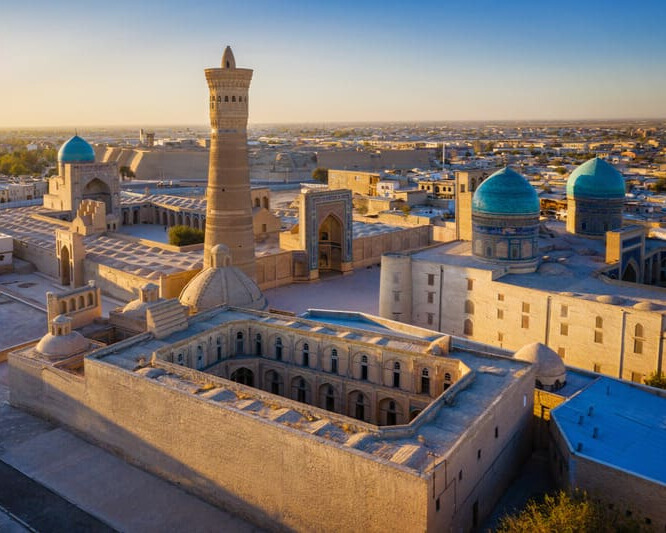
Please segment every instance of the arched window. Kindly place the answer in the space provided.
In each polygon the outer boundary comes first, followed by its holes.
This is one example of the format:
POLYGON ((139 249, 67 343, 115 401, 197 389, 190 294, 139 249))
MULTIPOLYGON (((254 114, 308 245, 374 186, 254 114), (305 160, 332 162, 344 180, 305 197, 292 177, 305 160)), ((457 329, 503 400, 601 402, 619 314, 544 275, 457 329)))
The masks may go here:
POLYGON ((222 340, 221 336, 218 336, 216 340, 216 347, 217 361, 221 360, 222 356, 222 340))
POLYGON ((204 368, 204 355, 203 348, 200 344, 198 347, 197 345, 197 349, 196 370, 200 370, 204 368))
POLYGON ((426 367, 422 370, 421 377, 421 393, 424 394, 430 394, 430 386, 429 371, 426 367))
POLYGON ((281 386, 281 379, 278 373, 274 371, 270 371, 270 381, 271 393, 274 394, 279 395, 281 391, 280 392, 281 386))
POLYGON ((636 324, 634 331, 634 353, 639 354, 643 354, 644 330, 642 324, 636 324))
POLYGON ((331 372, 333 373, 337 373, 338 371, 338 356, 337 349, 333 348, 331 352, 331 372))
POLYGON ((400 387, 400 371, 401 367, 399 362, 395 362, 394 364, 393 375, 393 387, 398 388, 400 387))
POLYGON ((365 405, 363 393, 359 393, 356 398, 355 407, 355 418, 361 420, 365 420, 365 405))
POLYGON ((93 298, 93 294, 92 293, 88 293, 87 300, 87 305, 89 306, 93 306, 94 302, 93 298))
POLYGON ((236 95, 232 96, 232 102, 236 102, 236 97, 234 96, 236 95))
POLYGON ((236 337, 236 354, 243 354, 244 350, 244 343, 243 332, 238 331, 236 337))
POLYGON ((450 373, 445 373, 444 378, 444 390, 448 389, 451 385, 451 383, 452 377, 450 373))
POLYGON ((474 303, 470 300, 466 300, 465 303, 465 313, 473 315, 474 313, 474 303))
POLYGON ((256 207, 260 207, 260 198, 256 197, 254 202, 255 206, 256 207))
POLYGON ((329 385, 326 390, 325 403, 325 408, 330 411, 335 411, 335 393, 333 387, 329 385))
POLYGON ((229 102, 229 96, 227 95, 225 95, 224 100, 224 102, 229 102))
POLYGON ((603 326, 603 318, 599 316, 597 316, 595 320, 595 327, 598 328, 602 328, 603 326))
POLYGON ((62 314, 66 314, 67 310, 67 305, 66 301, 62 300, 61 302, 60 300, 60 313, 62 314))
POLYGON ((310 366, 309 365, 309 346, 308 342, 303 344, 302 355, 302 365, 306 367, 310 366))
POLYGON ((283 346, 281 337, 277 337, 275 343, 275 356, 276 360, 281 361, 282 359, 283 350, 283 346))
POLYGON ((395 401, 392 400, 388 402, 388 407, 386 417, 386 425, 391 426, 397 424, 397 418, 396 405, 395 401))
POLYGON ((217 98, 217 102, 220 103, 221 103, 221 96, 218 96, 217 98))
POLYGON ((365 354, 361 358, 361 375, 360 379, 363 380, 368 380, 368 358, 365 354))
POLYGON ((297 394, 297 401, 304 403, 306 402, 306 384, 304 379, 300 378, 298 381, 297 394))
POLYGON ((261 334, 257 333, 255 337, 255 349, 256 355, 262 355, 262 338, 261 334))
POLYGON ((473 324, 472 320, 468 319, 467 318, 464 322, 464 334, 467 335, 473 335, 473 324))
POLYGON ((177 354, 177 364, 182 366, 184 363, 183 353, 181 352, 177 354))

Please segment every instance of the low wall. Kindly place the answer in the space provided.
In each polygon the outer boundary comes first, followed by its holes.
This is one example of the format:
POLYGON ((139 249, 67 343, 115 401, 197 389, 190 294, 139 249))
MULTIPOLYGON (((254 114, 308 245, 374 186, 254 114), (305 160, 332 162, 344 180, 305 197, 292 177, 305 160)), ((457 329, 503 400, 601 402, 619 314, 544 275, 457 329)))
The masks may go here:
POLYGON ((85 380, 83 384, 60 371, 40 368, 35 362, 12 354, 10 358, 10 378, 18 387, 12 387, 11 402, 15 406, 29 409, 72 428, 131 462, 173 482, 185 489, 251 520, 261 526, 274 531, 361 531, 374 532, 395 531, 418 532, 427 530, 429 490, 429 480, 399 465, 370 458, 357 450, 230 408, 91 358, 85 360, 85 380))
POLYGON ((380 264, 382 254, 389 252, 405 251, 412 250, 424 247, 430 244, 430 226, 417 226, 419 227, 405 228, 397 231, 384 233, 357 238, 353 240, 353 268, 356 269, 375 264, 380 264))
POLYGON ((45 249, 34 244, 14 239, 14 256, 33 264, 38 271, 46 275, 55 279, 59 278, 58 260, 56 255, 55 244, 52 249, 45 249))
POLYGON ((256 268, 257 284, 261 290, 265 290, 290 284, 294 281, 293 270, 293 255, 292 251, 288 250, 277 253, 256 258, 256 268))

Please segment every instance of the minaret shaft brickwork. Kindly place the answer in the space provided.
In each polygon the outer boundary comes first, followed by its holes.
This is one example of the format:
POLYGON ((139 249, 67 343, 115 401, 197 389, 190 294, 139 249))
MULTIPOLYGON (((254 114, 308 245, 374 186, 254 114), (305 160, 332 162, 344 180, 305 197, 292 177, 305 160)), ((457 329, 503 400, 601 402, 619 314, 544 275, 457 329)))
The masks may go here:
POLYGON ((248 93, 253 71, 249 69, 236 68, 232 51, 228 46, 223 53, 221 68, 205 69, 210 94, 209 105, 211 128, 211 137, 207 194, 207 207, 204 252, 204 267, 212 265, 210 249, 214 246, 222 243, 229 248, 232 258, 232 264, 240 269, 252 279, 256 279, 254 241, 247 143, 248 93))

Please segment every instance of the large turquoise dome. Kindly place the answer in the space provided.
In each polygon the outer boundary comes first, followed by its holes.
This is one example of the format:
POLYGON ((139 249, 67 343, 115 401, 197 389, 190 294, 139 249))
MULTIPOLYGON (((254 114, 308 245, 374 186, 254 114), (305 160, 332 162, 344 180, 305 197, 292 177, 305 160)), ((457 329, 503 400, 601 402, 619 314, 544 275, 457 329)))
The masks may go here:
POLYGON ((58 162, 63 163, 70 163, 91 162, 95 162, 95 154, 91 145, 77 134, 65 142, 60 148, 58 154, 58 162))
POLYGON ((506 167, 489 176, 478 188, 474 194, 472 204, 472 211, 478 213, 512 215, 538 215, 540 211, 539 199, 536 191, 524 177, 510 168, 506 167))
POLYGON ((571 173, 567 181, 566 191, 567 197, 579 198, 622 199, 625 197, 625 181, 621 173, 604 160, 595 157, 589 160, 578 167, 571 173))

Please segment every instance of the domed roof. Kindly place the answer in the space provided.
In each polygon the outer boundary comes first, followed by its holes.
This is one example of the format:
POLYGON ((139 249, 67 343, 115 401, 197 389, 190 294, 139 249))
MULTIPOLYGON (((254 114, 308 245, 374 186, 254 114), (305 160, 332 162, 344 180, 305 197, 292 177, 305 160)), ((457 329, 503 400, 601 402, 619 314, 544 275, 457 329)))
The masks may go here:
POLYGON ((90 346, 90 341, 75 330, 65 335, 53 335, 51 332, 44 335, 36 346, 36 349, 39 353, 52 358, 62 358, 77 354, 87 350, 90 346))
POLYGON ((95 154, 91 145, 77 134, 65 142, 60 148, 58 152, 58 162, 64 163, 95 162, 95 154))
POLYGON ((180 294, 179 301, 196 313, 221 305, 225 305, 257 309, 264 309, 267 304, 266 299, 257 285, 243 272, 237 268, 229 265, 230 257, 228 249, 225 245, 217 245, 211 248, 212 266, 205 268, 189 281, 180 294))
POLYGON ((540 211, 538 195, 535 190, 523 176, 508 167, 504 167, 487 178, 478 188, 474 194, 472 204, 472 211, 485 214, 526 215, 538 215, 540 211))
POLYGON ((557 381, 564 385, 566 378, 566 371, 565 366, 560 357, 553 350, 541 343, 536 342, 523 347, 514 354, 514 358, 532 363, 537 366, 536 375, 536 379, 544 385, 552 385, 557 381))
POLYGON ((566 190, 567 197, 587 197, 594 198, 613 199, 617 198, 621 199, 625 197, 625 181, 621 173, 603 159, 595 157, 577 167, 570 175, 567 181, 566 190))

